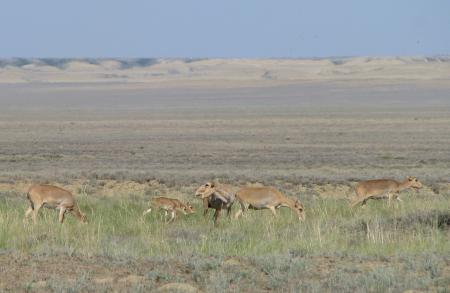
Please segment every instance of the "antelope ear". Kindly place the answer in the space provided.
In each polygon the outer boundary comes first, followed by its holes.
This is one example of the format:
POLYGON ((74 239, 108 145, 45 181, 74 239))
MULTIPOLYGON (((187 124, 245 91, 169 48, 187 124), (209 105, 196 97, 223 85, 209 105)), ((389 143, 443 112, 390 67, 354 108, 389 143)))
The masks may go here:
POLYGON ((410 181, 414 180, 413 179, 413 177, 409 176, 406 178, 410 181))

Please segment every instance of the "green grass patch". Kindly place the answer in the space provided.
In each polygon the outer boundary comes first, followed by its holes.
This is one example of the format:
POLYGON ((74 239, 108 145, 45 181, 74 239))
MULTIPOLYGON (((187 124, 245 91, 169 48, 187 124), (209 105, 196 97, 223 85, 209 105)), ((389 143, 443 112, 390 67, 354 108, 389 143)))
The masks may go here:
POLYGON ((278 218, 274 218, 268 210, 250 211, 243 217, 237 220, 223 216, 216 228, 211 221, 212 211, 207 219, 202 217, 200 201, 197 205, 197 214, 181 216, 173 223, 164 223, 163 214, 154 212, 142 218, 142 213, 147 206, 147 201, 135 198, 79 198, 80 206, 90 222, 86 225, 80 224, 71 215, 67 216, 65 224, 61 225, 57 222, 57 211, 42 208, 37 224, 23 223, 23 215, 28 205, 27 201, 18 198, 2 197, 0 201, 0 248, 36 254, 67 254, 71 255, 125 257, 198 255, 239 256, 255 256, 297 253, 318 255, 331 252, 339 254, 388 256, 400 253, 421 253, 425 252, 446 253, 450 251, 448 240, 449 230, 447 221, 450 213, 450 200, 439 197, 428 199, 415 198, 398 207, 388 207, 384 201, 373 201, 365 208, 350 209, 345 200, 323 199, 309 202, 306 208, 307 217, 305 222, 299 222, 288 209, 280 209, 278 218))

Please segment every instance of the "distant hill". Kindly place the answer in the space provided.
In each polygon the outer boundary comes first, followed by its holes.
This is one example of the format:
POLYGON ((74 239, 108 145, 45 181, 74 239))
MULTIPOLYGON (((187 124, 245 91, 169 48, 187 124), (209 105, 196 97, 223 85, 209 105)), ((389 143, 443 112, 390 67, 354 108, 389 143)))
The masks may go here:
POLYGON ((22 58, 0 59, 0 83, 54 83, 127 82, 161 84, 203 82, 229 82, 238 81, 251 83, 256 82, 274 83, 331 80, 339 81, 352 80, 382 81, 391 80, 449 80, 450 74, 450 56, 437 56, 435 57, 346 57, 306 59, 190 59, 118 58, 111 59, 107 58, 66 58, 62 59, 52 58, 22 58))

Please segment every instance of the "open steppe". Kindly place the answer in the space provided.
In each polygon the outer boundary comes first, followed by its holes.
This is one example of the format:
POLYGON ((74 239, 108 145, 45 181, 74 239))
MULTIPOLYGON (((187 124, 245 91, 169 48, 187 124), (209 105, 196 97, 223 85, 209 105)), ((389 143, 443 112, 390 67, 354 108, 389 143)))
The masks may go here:
POLYGON ((312 60, 56 60, 1 60, 0 68, 0 291, 149 291, 174 283, 188 284, 205 292, 249 292, 277 290, 287 292, 401 292, 408 290, 447 292, 450 284, 450 62, 447 58, 345 58, 312 60), (268 211, 253 211, 237 221, 222 217, 217 227, 201 215, 201 202, 193 196, 198 185, 212 179, 238 185, 260 184, 274 185, 289 196, 298 197, 306 206, 306 222, 300 223, 286 209, 275 220, 268 211), (33 182, 50 183, 72 190, 89 219, 89 225, 79 225, 70 215, 63 226, 57 225, 57 213, 44 209, 36 226, 22 224, 22 216, 28 205, 24 194, 33 182), (416 176, 424 185, 423 190, 402 192, 404 206, 388 207, 384 201, 372 201, 363 209, 350 209, 347 203, 358 180, 390 177, 400 180, 409 175, 416 176), (193 201, 199 213, 179 218, 174 224, 165 224, 158 213, 142 219, 141 215, 151 197, 162 195, 193 201))

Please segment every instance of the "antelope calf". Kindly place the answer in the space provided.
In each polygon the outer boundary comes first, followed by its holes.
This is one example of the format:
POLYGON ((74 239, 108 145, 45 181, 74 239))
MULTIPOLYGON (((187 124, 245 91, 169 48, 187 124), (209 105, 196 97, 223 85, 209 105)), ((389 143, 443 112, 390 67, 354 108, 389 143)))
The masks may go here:
POLYGON ((152 211, 152 208, 159 210, 165 210, 165 218, 170 211, 171 217, 168 222, 174 221, 177 211, 183 213, 184 215, 188 214, 195 213, 195 211, 191 204, 188 202, 185 204, 177 199, 170 198, 164 197, 156 197, 151 199, 150 204, 151 207, 148 210, 144 211, 143 216, 144 216, 152 211))
POLYGON ((37 220, 37 215, 41 207, 56 209, 59 209, 59 222, 63 223, 66 211, 71 213, 81 222, 86 223, 86 217, 81 213, 73 195, 68 191, 59 187, 50 185, 41 184, 37 184, 30 187, 27 193, 27 197, 31 205, 25 213, 24 221, 27 221, 31 213, 35 224, 37 220))
POLYGON ((363 207, 369 199, 388 199, 389 207, 391 204, 391 200, 394 198, 401 202, 402 202, 399 196, 399 192, 406 189, 411 188, 418 189, 422 188, 422 183, 415 177, 408 176, 405 180, 400 182, 395 180, 389 179, 385 179, 369 180, 360 182, 356 185, 355 190, 356 195, 351 203, 351 207, 353 207, 360 203, 363 207))
POLYGON ((217 183, 218 182, 207 182, 206 184, 202 185, 196 190, 195 195, 203 200, 204 216, 206 218, 209 208, 210 208, 215 210, 214 217, 214 223, 216 224, 219 217, 222 209, 227 209, 227 215, 230 216, 232 206, 235 200, 235 190, 237 188, 230 185, 217 183))
POLYGON ((305 216, 304 207, 302 203, 297 199, 293 199, 285 196, 281 192, 276 189, 272 187, 243 187, 236 193, 236 197, 240 204, 240 209, 235 215, 236 219, 249 209, 253 209, 257 210, 264 209, 270 209, 273 215, 277 216, 276 209, 282 207, 287 207, 296 213, 300 221, 305 221, 305 216))

